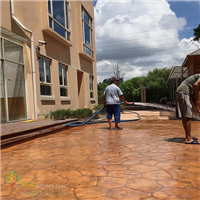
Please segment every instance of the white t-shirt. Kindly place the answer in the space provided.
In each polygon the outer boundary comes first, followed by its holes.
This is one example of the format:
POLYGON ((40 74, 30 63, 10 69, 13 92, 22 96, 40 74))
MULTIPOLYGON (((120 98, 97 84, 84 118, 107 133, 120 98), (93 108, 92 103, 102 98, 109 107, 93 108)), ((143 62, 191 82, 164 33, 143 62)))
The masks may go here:
POLYGON ((105 96, 106 105, 111 104, 117 104, 121 101, 119 101, 119 96, 123 95, 123 94, 121 90, 118 86, 113 83, 111 85, 107 86, 104 92, 105 96))

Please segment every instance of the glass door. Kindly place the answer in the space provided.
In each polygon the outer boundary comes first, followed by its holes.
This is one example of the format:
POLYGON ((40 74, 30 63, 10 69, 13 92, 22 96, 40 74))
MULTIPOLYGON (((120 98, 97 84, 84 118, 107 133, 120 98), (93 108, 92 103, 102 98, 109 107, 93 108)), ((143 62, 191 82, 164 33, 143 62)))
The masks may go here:
POLYGON ((0 119, 1 117, 1 122, 6 122, 6 118, 5 103, 5 95, 4 86, 4 82, 3 71, 2 60, 0 60, 0 93, 1 103, 0 101, 1 105, 1 114, 0 119))
POLYGON ((27 117, 26 103, 25 86, 24 72, 23 55, 23 47, 17 44, 7 40, 3 39, 3 62, 1 62, 1 121, 13 121, 17 120, 26 119, 27 117))
POLYGON ((7 97, 8 111, 9 121, 24 119, 26 118, 26 113, 25 96, 25 92, 24 73, 23 66, 18 64, 12 63, 5 61, 4 70, 6 86, 8 87, 6 89, 7 93, 7 97))

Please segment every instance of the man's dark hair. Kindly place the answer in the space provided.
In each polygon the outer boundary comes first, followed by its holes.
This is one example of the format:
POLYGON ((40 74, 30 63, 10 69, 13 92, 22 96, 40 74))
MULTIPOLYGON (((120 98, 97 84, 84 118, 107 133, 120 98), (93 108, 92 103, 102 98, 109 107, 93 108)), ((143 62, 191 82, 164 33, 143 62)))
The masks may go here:
POLYGON ((111 80, 111 84, 115 82, 113 81, 118 81, 120 80, 115 77, 112 77, 111 80))

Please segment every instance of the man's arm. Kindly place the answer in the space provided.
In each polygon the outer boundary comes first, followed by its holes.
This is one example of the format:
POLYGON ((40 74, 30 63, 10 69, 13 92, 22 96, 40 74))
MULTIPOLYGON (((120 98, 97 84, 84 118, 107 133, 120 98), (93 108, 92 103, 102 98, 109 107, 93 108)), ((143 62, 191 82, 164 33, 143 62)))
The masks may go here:
POLYGON ((197 110, 200 114, 200 97, 199 92, 200 80, 199 80, 193 85, 193 89, 195 94, 195 103, 197 107, 197 110))
POLYGON ((105 107, 106 105, 105 98, 105 94, 103 94, 103 103, 105 107))
POLYGON ((122 95, 119 97, 123 100, 124 104, 125 105, 129 104, 128 103, 125 99, 123 95, 122 95))

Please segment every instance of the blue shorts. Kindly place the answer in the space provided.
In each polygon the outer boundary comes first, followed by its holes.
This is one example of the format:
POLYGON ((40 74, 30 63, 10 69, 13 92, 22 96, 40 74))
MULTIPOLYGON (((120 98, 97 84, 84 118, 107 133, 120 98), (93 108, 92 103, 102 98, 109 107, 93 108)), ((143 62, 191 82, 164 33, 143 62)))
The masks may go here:
POLYGON ((120 122, 120 104, 118 104, 108 105, 110 104, 106 105, 107 117, 108 119, 112 119, 112 115, 114 114, 115 122, 120 122))

